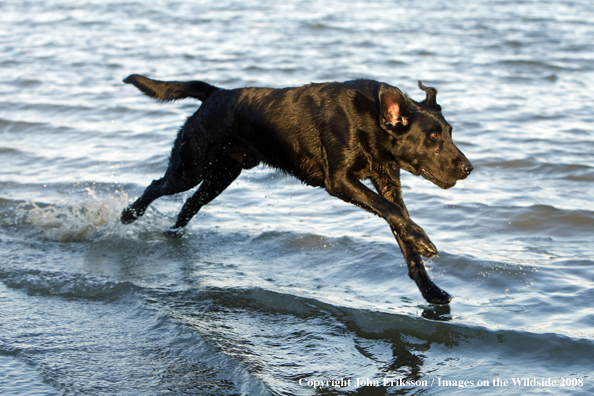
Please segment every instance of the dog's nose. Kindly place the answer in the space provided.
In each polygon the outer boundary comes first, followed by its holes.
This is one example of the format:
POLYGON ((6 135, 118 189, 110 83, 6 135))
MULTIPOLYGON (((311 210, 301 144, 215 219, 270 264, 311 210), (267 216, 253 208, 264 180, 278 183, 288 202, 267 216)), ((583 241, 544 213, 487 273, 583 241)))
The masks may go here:
POLYGON ((468 176, 473 170, 474 168, 472 164, 468 161, 466 161, 466 162, 462 164, 462 168, 461 169, 464 174, 464 175, 468 176))
POLYGON ((457 169, 458 173, 460 176, 460 178, 465 178, 472 172, 474 168, 472 164, 465 158, 461 158, 462 161, 459 162, 457 169))

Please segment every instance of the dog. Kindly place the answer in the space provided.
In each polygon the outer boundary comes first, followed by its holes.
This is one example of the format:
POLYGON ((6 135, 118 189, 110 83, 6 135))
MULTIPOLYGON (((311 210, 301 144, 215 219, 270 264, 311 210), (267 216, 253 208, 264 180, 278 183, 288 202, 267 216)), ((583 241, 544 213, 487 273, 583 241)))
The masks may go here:
POLYGON ((401 194, 400 169, 421 176, 444 189, 452 187, 471 173, 473 166, 452 140, 452 126, 446 121, 436 100, 437 89, 418 83, 419 88, 425 93, 425 99, 418 103, 392 85, 371 80, 319 83, 284 89, 256 88, 222 89, 201 81, 160 81, 134 74, 123 80, 157 101, 166 102, 191 97, 203 103, 181 128, 173 145, 168 167, 164 177, 153 181, 139 198, 122 212, 121 221, 125 224, 131 223, 141 216, 155 199, 189 190, 200 184, 200 188, 184 203, 172 231, 182 229, 202 207, 214 199, 238 177, 243 169, 249 169, 264 163, 296 177, 307 185, 325 188, 329 194, 381 217, 388 223, 406 260, 409 275, 416 283, 424 298, 432 304, 449 304, 451 296, 432 282, 420 256, 431 257, 437 255, 437 249, 421 227, 411 220, 401 194), (360 182, 369 178, 376 191, 360 182))

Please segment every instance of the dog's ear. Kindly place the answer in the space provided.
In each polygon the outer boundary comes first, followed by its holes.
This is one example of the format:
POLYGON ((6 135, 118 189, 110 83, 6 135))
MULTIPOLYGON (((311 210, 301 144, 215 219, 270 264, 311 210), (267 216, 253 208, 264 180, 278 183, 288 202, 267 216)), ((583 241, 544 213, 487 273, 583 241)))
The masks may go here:
POLYGON ((393 132, 396 127, 401 126, 407 126, 409 123, 409 112, 406 97, 399 89, 385 84, 381 84, 378 92, 380 116, 380 124, 382 128, 389 132, 393 132))
POLYGON ((421 103, 434 110, 442 112, 441 111, 441 107, 436 101, 436 96, 438 92, 436 88, 430 87, 425 87, 419 79, 418 84, 419 88, 425 92, 426 94, 426 99, 421 102, 421 103))

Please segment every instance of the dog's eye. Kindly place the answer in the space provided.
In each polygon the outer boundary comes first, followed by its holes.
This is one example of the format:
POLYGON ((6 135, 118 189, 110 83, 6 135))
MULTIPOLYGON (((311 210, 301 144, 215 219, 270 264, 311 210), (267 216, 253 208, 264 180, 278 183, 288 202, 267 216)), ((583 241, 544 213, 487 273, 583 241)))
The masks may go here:
POLYGON ((437 140, 438 136, 439 135, 435 132, 433 132, 428 136, 433 140, 437 140))

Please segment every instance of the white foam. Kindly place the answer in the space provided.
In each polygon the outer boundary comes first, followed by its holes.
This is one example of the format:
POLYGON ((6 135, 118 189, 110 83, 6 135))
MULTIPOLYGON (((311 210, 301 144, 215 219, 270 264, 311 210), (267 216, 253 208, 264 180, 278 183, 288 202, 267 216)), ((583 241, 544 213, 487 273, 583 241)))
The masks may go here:
POLYGON ((116 232, 121 225, 119 220, 121 211, 128 202, 128 196, 124 193, 118 196, 110 195, 98 198, 91 190, 87 190, 87 197, 84 202, 76 204, 51 204, 43 207, 33 203, 33 208, 27 213, 26 221, 42 231, 44 238, 54 241, 65 242, 81 241, 88 240, 116 232))

